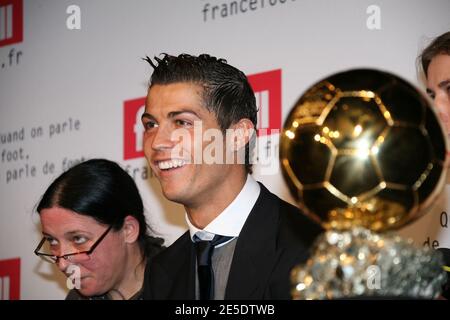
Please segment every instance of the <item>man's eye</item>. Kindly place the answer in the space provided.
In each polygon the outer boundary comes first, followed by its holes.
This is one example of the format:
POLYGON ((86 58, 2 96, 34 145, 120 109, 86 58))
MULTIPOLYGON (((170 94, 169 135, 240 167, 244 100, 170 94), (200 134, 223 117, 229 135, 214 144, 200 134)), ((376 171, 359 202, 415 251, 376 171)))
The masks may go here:
POLYGON ((433 100, 435 99, 435 94, 432 92, 428 92, 428 96, 433 100))
POLYGON ((184 127, 188 127, 192 125, 190 121, 189 121, 178 119, 175 120, 176 125, 184 127))
POLYGON ((146 130, 151 129, 157 127, 157 123, 153 121, 146 121, 148 122, 144 122, 143 125, 145 129, 146 130))

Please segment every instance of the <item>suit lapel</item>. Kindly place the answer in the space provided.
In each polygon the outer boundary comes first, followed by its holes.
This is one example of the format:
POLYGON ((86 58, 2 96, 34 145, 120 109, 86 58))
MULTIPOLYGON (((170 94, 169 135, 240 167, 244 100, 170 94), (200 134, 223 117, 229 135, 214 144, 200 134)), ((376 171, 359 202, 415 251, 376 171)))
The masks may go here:
POLYGON ((263 298, 265 289, 273 268, 281 253, 277 251, 276 245, 278 218, 278 211, 279 211, 277 199, 260 183, 261 191, 259 197, 247 219, 237 241, 229 276, 226 290, 225 299, 259 299, 263 298))
POLYGON ((186 232, 182 237, 180 245, 174 254, 175 259, 170 259, 171 263, 165 266, 168 270, 168 274, 173 275, 173 279, 168 279, 170 286, 168 297, 171 299, 182 299, 195 300, 195 251, 190 239, 189 232, 186 232))

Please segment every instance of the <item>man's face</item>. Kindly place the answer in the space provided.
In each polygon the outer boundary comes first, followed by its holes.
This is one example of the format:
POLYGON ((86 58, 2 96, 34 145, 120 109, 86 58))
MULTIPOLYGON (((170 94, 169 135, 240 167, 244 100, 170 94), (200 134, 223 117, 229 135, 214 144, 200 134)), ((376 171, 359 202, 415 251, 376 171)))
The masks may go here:
POLYGON ((427 75, 427 92, 434 101, 439 115, 444 126, 448 134, 450 134, 450 55, 441 54, 434 57, 429 65, 427 75))
MULTIPOLYGON (((197 84, 181 82, 165 85, 154 85, 149 89, 146 104, 146 109, 142 119, 145 130, 144 137, 144 152, 152 170, 160 182, 163 193, 167 199, 189 206, 193 206, 210 201, 215 195, 220 194, 224 187, 232 166, 218 163, 210 164, 193 159, 212 142, 203 142, 202 135, 198 136, 199 123, 203 133, 210 128, 220 132, 220 128, 215 115, 205 108, 201 97, 203 89, 197 84)), ((221 152, 225 152, 225 146, 221 152)))

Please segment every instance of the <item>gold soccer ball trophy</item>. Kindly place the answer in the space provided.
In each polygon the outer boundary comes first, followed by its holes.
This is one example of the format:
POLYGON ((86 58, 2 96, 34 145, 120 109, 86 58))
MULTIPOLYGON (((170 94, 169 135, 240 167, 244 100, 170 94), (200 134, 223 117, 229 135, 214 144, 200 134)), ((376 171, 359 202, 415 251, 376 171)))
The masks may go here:
POLYGON ((411 240, 405 240, 390 232, 415 220, 427 211, 436 199, 445 184, 446 168, 445 163, 447 146, 443 129, 427 99, 403 79, 391 74, 375 70, 361 69, 337 73, 315 84, 302 95, 288 116, 282 132, 280 146, 280 158, 283 174, 290 190, 303 212, 325 227, 326 232, 317 239, 312 249, 313 253, 305 265, 294 268, 291 277, 293 299, 334 299, 363 296, 430 298, 437 297, 446 278, 441 257, 435 250, 414 247, 411 240))

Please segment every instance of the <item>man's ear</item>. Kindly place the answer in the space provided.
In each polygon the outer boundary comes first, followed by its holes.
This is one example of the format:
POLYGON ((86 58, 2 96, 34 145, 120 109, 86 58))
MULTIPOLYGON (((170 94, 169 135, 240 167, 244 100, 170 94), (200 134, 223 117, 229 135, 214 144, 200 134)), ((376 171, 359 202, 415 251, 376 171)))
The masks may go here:
POLYGON ((130 215, 129 215, 125 217, 124 222, 122 229, 123 230, 124 238, 126 243, 135 243, 138 238, 140 229, 139 224, 139 223, 136 218, 130 215))
POLYGON ((237 151, 245 146, 250 140, 253 134, 255 134, 255 129, 254 125, 250 119, 246 118, 242 118, 237 122, 230 127, 234 130, 235 144, 235 150, 232 151, 237 151))

